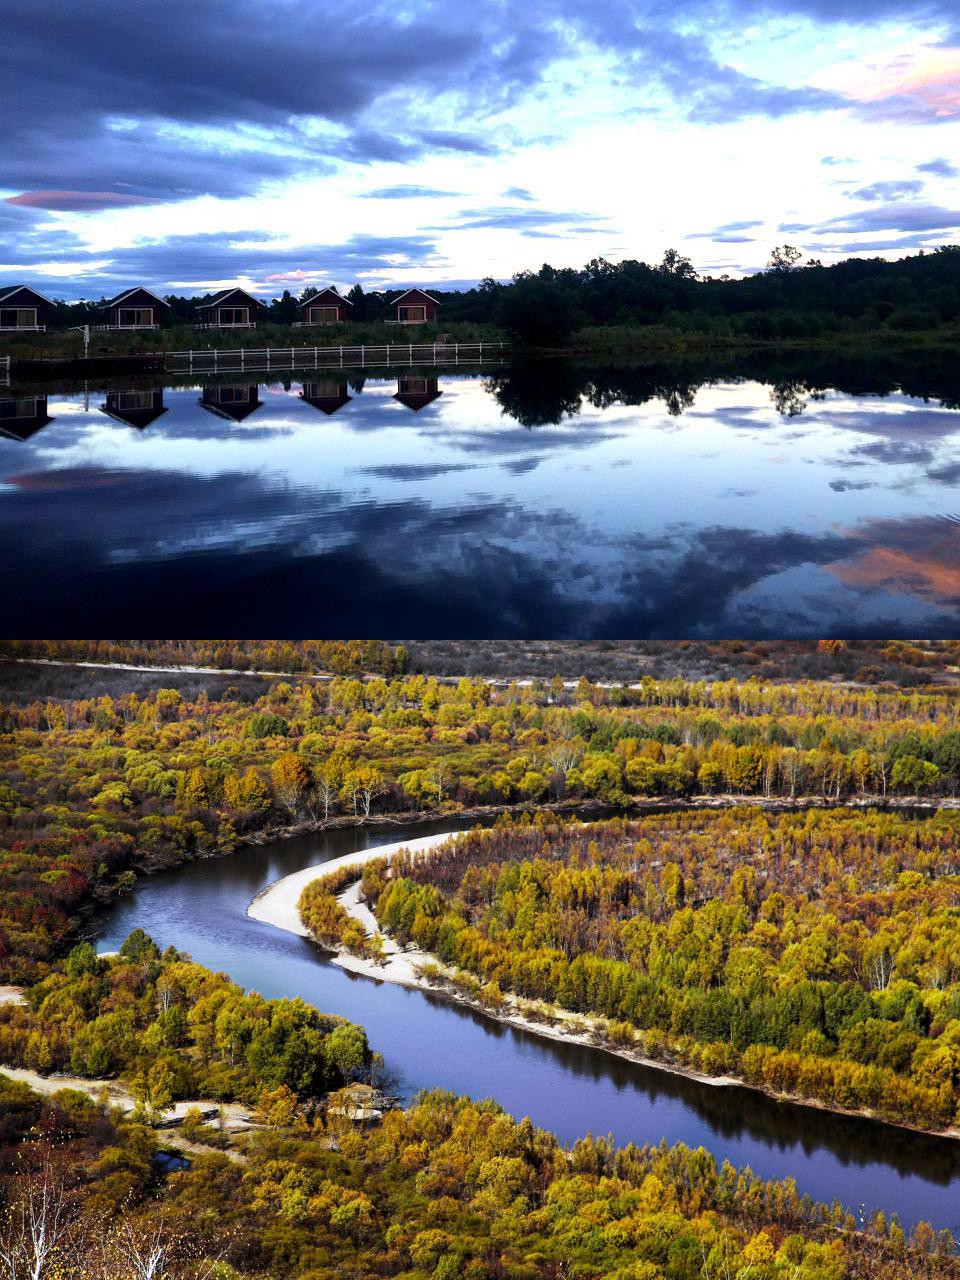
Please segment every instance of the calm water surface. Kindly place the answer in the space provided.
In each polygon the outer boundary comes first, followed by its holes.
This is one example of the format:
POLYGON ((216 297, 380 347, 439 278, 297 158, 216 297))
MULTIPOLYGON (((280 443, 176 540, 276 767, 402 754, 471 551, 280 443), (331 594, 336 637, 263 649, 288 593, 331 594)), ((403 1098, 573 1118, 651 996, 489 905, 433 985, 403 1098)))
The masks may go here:
POLYGON ((341 1014, 366 1026, 372 1045, 383 1052, 405 1096, 422 1087, 440 1087, 479 1098, 493 1096, 517 1118, 525 1115, 569 1141, 585 1133, 613 1134, 618 1143, 676 1141, 705 1146, 719 1159, 750 1166, 763 1177, 795 1177, 801 1191, 820 1199, 897 1211, 906 1226, 921 1218, 952 1229, 960 1222, 960 1144, 767 1100, 746 1090, 709 1086, 633 1065, 594 1049, 559 1044, 499 1024, 431 995, 351 975, 323 960, 311 943, 246 917, 247 904, 267 884, 304 866, 378 843, 430 833, 427 825, 327 833, 242 851, 223 860, 198 863, 142 881, 133 893, 115 904, 101 921, 100 947, 113 950, 134 927, 145 928, 161 946, 176 945, 204 964, 269 997, 301 996, 325 1011, 341 1014))
POLYGON ((824 633, 952 636, 960 623, 960 412, 919 395, 810 391, 791 383, 725 380, 689 385, 665 379, 591 376, 559 364, 524 370, 501 369, 490 376, 318 377, 318 381, 28 397, 0 390, 0 621, 4 634, 35 633, 68 617, 78 635, 136 619, 146 629, 188 615, 195 633, 247 633, 252 603, 278 634, 456 636, 798 636, 824 633))

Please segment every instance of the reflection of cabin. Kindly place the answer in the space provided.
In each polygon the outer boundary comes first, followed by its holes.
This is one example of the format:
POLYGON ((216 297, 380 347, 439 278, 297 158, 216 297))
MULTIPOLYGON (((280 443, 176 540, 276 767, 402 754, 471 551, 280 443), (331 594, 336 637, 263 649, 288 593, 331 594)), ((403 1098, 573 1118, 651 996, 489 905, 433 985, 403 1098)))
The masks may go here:
POLYGON ((346 383, 332 378, 304 382, 300 397, 322 412, 329 415, 334 413, 351 400, 346 383))
POLYGON ((413 411, 417 412, 443 394, 438 388, 438 377, 428 377, 400 376, 398 380, 398 389, 393 398, 413 411))
POLYGON ((105 321, 102 327, 111 329, 132 330, 150 330, 158 328, 163 309, 169 310, 169 304, 143 287, 138 286, 125 291, 105 304, 100 309, 105 321))
POLYGON ((353 304, 346 298, 341 296, 334 288, 330 287, 319 292, 300 304, 301 319, 296 327, 307 327, 322 326, 345 322, 348 318, 349 310, 353 304))
POLYGON ((262 402, 258 399, 258 385, 217 385, 203 388, 199 403, 204 408, 223 417, 236 422, 242 421, 260 407, 262 402))
POLYGON ((197 308, 198 320, 198 327, 209 328, 251 328, 257 326, 258 312, 265 305, 241 288, 229 288, 221 291, 197 308))
POLYGON ((10 286, 0 290, 0 332, 6 333, 29 332, 44 332, 46 328, 53 310, 53 303, 42 295, 27 286, 10 286))
POLYGON ((100 406, 100 411, 117 420, 142 430, 147 427, 166 411, 163 401, 163 389, 142 389, 107 392, 105 403, 100 406))
POLYGON ((17 397, 0 397, 0 436, 19 441, 25 441, 52 420, 47 414, 47 396, 19 396, 17 397))
POLYGON ((394 301, 396 323, 403 325, 411 325, 429 323, 435 320, 440 301, 418 288, 411 288, 394 301))

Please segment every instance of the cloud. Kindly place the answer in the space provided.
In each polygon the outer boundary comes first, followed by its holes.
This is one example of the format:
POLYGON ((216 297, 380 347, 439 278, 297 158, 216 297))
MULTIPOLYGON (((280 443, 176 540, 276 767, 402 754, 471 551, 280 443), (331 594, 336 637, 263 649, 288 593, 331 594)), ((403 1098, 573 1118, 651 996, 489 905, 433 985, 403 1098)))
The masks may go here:
POLYGON ((368 192, 361 193, 363 198, 392 200, 422 198, 445 198, 459 196, 459 192, 446 190, 442 190, 415 184, 397 184, 392 186, 378 188, 368 192))
POLYGON ((960 210, 947 209, 937 205, 914 202, 902 202, 879 205, 832 218, 818 224, 803 222, 782 223, 779 227, 780 232, 812 232, 817 235, 892 231, 911 232, 924 232, 945 231, 960 227, 960 210))
POLYGON ((721 243, 749 243, 755 240, 754 236, 741 234, 744 232, 764 225, 762 220, 742 220, 724 224, 710 231, 689 234, 686 239, 707 239, 721 243))
POLYGON ((455 218, 456 228, 469 230, 480 229, 510 230, 532 235, 573 234, 586 234, 599 230, 596 224, 607 220, 596 215, 575 211, 557 211, 545 209, 531 209, 513 206, 490 206, 486 208, 463 209, 455 218))
POLYGON ((917 171, 943 177, 954 177, 960 174, 960 170, 956 165, 944 158, 937 158, 916 165, 917 171))
MULTIPOLYGON (((165 293, 190 294, 242 278, 251 281, 253 289, 274 296, 277 284, 297 288, 312 284, 354 280, 362 273, 379 273, 390 281, 402 272, 441 263, 434 240, 424 235, 400 236, 355 235, 340 243, 316 243, 293 246, 264 238, 260 230, 224 235, 208 234, 172 237, 96 254, 74 248, 62 255, 63 265, 76 271, 76 278, 55 291, 61 296, 89 296, 91 291, 85 272, 95 268, 95 292, 108 292, 138 280, 165 293)), ((17 275, 22 267, 43 265, 52 247, 48 242, 23 240, 17 266, 0 275, 17 275)))
POLYGON ((503 192, 504 198, 527 201, 534 201, 534 196, 528 189, 518 186, 513 186, 506 188, 503 192))
POLYGON ((5 198, 8 204, 54 211, 82 211, 131 206, 152 203, 151 197, 124 194, 111 192, 56 190, 23 192, 19 195, 5 198))
POLYGON ((895 200, 920 194, 924 187, 924 182, 916 179, 879 181, 866 186, 844 193, 849 199, 859 199, 870 202, 895 200))

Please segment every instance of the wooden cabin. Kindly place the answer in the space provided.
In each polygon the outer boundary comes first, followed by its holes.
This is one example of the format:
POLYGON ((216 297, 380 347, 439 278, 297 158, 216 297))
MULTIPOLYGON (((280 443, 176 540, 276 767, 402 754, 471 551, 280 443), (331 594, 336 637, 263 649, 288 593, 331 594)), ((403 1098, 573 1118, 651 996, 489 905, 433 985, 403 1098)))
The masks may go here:
POLYGON ((345 322, 353 305, 350 300, 340 295, 335 288, 329 287, 314 295, 300 304, 301 318, 296 327, 310 327, 330 325, 345 322))
POLYGON ((47 411, 48 403, 47 396, 0 396, 0 436, 17 441, 25 441, 52 420, 47 411))
POLYGON ((139 389, 108 392, 105 403, 99 407, 101 412, 116 420, 141 430, 146 428, 167 410, 163 404, 163 389, 139 389))
POLYGON ((414 325, 434 322, 440 302, 419 288, 412 288, 403 293, 393 304, 395 311, 395 323, 402 325, 414 325))
POLYGON ((28 286, 19 285, 0 288, 0 333, 44 332, 52 316, 54 303, 28 286))
POLYGON ((224 289, 197 307, 198 319, 198 328, 254 328, 258 321, 258 315, 265 305, 241 288, 224 289))
POLYGON ((398 378, 398 389, 393 398, 413 411, 418 412, 427 405, 433 402, 443 394, 438 387, 438 377, 402 376, 398 378))
POLYGON ((304 383, 300 395, 304 401, 327 415, 331 415, 336 412, 352 399, 348 392, 346 382, 331 378, 327 378, 304 383))
POLYGON ((258 396, 258 385, 219 384, 203 388, 199 402, 202 407, 219 416, 239 423, 263 405, 258 396))
POLYGON ((125 330, 153 330, 159 327, 162 316, 171 309, 168 303, 140 285, 125 291, 102 306, 100 310, 104 320, 103 328, 125 330))

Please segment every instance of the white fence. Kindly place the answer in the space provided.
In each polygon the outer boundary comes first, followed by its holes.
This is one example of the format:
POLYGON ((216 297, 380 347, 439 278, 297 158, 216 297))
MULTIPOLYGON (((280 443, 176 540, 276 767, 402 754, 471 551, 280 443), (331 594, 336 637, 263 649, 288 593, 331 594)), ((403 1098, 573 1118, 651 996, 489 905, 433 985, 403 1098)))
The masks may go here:
POLYGON ((166 352, 166 370, 173 373, 213 373, 348 369, 426 365, 458 366, 501 357, 508 344, 501 342, 393 344, 370 346, 210 349, 166 352))

